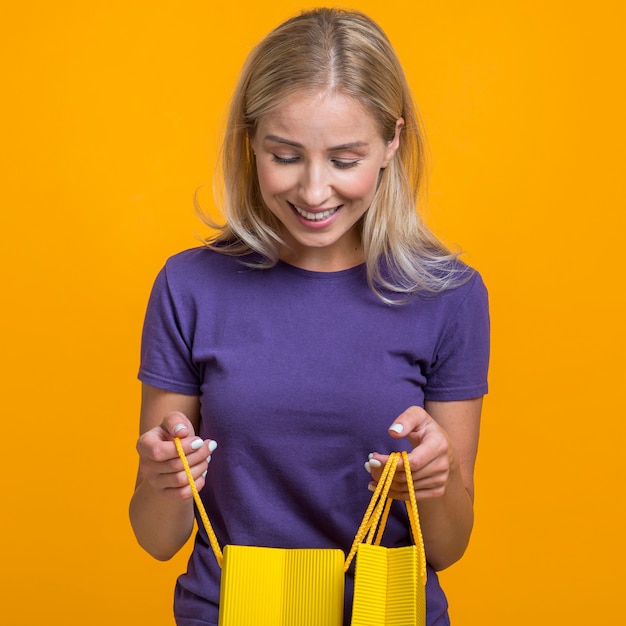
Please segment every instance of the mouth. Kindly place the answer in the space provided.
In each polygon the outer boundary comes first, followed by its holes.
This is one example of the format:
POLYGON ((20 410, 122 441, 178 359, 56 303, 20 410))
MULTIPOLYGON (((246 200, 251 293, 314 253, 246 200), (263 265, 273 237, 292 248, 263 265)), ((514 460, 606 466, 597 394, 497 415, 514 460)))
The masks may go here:
POLYGON ((328 218, 333 215, 339 210, 340 206, 335 207, 330 209, 320 210, 314 212, 308 211, 297 206, 291 203, 289 203, 293 210, 299 215, 305 219, 312 221, 322 221, 328 218))

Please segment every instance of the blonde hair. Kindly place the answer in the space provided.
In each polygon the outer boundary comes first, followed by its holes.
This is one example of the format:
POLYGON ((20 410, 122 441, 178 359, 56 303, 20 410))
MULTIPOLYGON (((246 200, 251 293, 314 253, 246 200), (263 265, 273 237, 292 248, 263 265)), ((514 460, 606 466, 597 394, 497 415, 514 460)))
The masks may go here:
POLYGON ((467 278, 467 271, 429 230, 420 218, 416 209, 424 174, 424 142, 412 96, 402 68, 387 37, 377 24, 360 12, 327 8, 303 12, 278 26, 252 50, 243 68, 232 100, 221 156, 222 194, 220 200, 227 222, 219 227, 205 215, 205 222, 219 231, 205 242, 222 253, 243 256, 255 252, 258 261, 244 261, 262 269, 277 264, 281 246, 280 223, 265 205, 260 192, 250 140, 254 136, 258 120, 282 104, 296 92, 337 92, 358 102, 371 113, 386 141, 393 140, 398 118, 405 119, 398 151, 381 174, 375 197, 359 224, 370 288, 385 302, 396 303, 419 291, 438 292, 455 286, 467 278))

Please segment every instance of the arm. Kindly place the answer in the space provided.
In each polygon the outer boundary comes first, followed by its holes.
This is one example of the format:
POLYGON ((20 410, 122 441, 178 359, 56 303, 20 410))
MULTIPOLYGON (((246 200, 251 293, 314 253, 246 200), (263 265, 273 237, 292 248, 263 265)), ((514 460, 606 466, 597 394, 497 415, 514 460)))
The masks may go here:
MULTIPOLYGON (((410 407, 395 420, 389 432, 393 438, 408 437, 413 449, 409 455, 428 561, 437 570, 444 569, 460 559, 468 545, 473 523, 473 476, 478 443, 482 397, 470 400, 450 402, 426 402, 426 410, 416 407, 410 407)), ((401 499, 408 498, 406 478, 403 472, 399 472, 394 480, 390 496, 401 499)), ((385 455, 374 454, 368 463, 375 481, 381 476, 379 468, 387 459, 385 455)))
POLYGON ((200 411, 199 398, 167 391, 143 384, 140 423, 140 435, 137 445, 139 464, 135 491, 131 500, 129 512, 132 526, 139 544, 154 557, 160 560, 168 560, 184 545, 192 532, 194 523, 192 494, 182 463, 179 458, 173 440, 175 436, 180 437, 198 489, 204 485, 204 476, 215 442, 203 441, 194 435, 199 426, 200 411))

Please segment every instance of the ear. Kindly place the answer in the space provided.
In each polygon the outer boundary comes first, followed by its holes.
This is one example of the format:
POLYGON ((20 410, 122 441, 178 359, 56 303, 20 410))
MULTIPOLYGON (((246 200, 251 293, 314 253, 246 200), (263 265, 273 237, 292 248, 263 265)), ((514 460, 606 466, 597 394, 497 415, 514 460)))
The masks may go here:
POLYGON ((403 128, 405 123, 403 118, 399 118, 396 120, 395 131, 394 136, 392 140, 387 143, 387 148, 384 161, 382 167, 387 167, 389 163, 394 156, 400 144, 401 132, 403 128))

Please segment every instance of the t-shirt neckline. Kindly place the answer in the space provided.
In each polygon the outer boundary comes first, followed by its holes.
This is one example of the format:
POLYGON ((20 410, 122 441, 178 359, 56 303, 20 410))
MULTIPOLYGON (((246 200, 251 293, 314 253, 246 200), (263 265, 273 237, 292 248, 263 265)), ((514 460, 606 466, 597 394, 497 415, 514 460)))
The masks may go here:
POLYGON ((329 271, 321 271, 309 270, 292 265, 282 260, 278 260, 278 266, 290 272, 304 277, 324 280, 333 279, 338 279, 355 275, 360 274, 365 271, 366 263, 364 262, 349 268, 341 270, 329 271))

